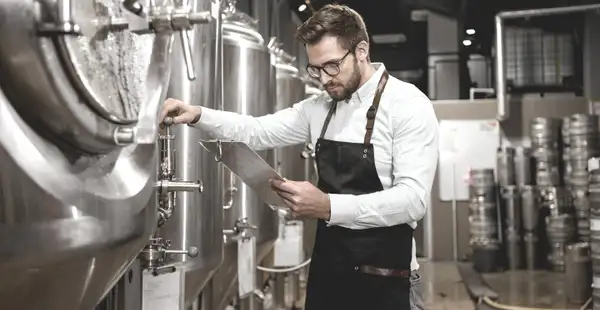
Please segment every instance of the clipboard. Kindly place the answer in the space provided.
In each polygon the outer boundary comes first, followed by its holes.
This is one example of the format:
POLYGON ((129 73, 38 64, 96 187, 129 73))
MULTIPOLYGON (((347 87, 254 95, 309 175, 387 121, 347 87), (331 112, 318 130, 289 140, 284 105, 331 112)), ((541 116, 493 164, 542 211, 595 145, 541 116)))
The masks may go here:
POLYGON ((215 156, 215 160, 222 163, 245 184, 256 192, 261 199, 270 206, 275 209, 289 209, 282 199, 272 189, 270 183, 270 179, 277 179, 282 180, 283 178, 259 155, 245 143, 241 142, 214 140, 206 141, 201 139, 200 143, 205 149, 215 156))

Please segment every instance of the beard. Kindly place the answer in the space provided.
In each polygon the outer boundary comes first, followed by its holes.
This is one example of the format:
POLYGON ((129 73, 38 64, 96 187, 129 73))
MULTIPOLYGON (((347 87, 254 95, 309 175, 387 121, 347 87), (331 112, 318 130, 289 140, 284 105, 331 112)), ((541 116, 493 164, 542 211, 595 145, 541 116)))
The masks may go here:
POLYGON ((345 100, 349 100, 352 96, 352 94, 358 90, 360 82, 362 76, 359 69, 357 60, 355 60, 352 73, 349 79, 345 85, 342 83, 331 82, 325 85, 327 92, 332 99, 337 102, 345 100), (332 91, 329 89, 335 87, 332 91))

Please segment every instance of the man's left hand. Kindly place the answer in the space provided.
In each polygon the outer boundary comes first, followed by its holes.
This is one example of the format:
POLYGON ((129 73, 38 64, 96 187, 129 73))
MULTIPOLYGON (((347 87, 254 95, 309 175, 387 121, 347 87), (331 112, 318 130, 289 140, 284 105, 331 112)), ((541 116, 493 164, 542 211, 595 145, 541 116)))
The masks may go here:
POLYGON ((314 218, 326 220, 330 219, 331 208, 330 205, 329 196, 317 188, 310 182, 302 181, 302 182, 286 180, 277 180, 273 179, 271 182, 271 186, 273 189, 291 209, 294 216, 309 218, 314 218))

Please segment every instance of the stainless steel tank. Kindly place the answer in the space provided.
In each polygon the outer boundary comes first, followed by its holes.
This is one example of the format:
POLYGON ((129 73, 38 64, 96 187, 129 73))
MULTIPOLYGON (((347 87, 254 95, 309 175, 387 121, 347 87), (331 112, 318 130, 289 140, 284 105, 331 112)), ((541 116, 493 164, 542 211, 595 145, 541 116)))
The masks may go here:
MULTIPOLYGON (((318 171, 316 163, 314 146, 309 141, 305 147, 303 154, 305 170, 305 180, 308 180, 316 186, 318 181, 318 171)), ((304 220, 304 226, 303 237, 304 249, 307 259, 312 256, 316 234, 317 220, 311 219, 313 220, 304 220)), ((305 84, 305 95, 306 99, 322 95, 324 92, 323 87, 319 81, 308 76, 304 76, 303 80, 305 84)), ((300 278, 301 286, 307 282, 307 269, 300 273, 300 278)))
MULTIPOLYGON (((173 255, 169 264, 185 270, 184 291, 186 309, 196 300, 200 292, 222 261, 223 255, 223 244, 222 175, 220 166, 209 153, 204 150, 198 142, 203 138, 201 131, 190 127, 181 125, 171 127, 171 133, 174 137, 175 163, 175 176, 185 180, 202 182, 203 192, 177 192, 173 214, 160 230, 161 237, 171 241, 171 249, 187 249, 194 247, 199 250, 196 258, 185 255, 173 255)), ((188 78, 188 64, 183 56, 184 46, 178 42, 174 43, 172 69, 168 97, 179 99, 189 104, 216 109, 221 109, 221 65, 219 57, 222 45, 221 36, 221 25, 219 21, 196 27, 189 34, 191 49, 191 58, 196 79, 192 81, 188 78)), ((210 0, 192 0, 188 4, 197 12, 210 11, 212 6, 218 5, 218 1, 210 0)))
MULTIPOLYGON (((246 15, 235 11, 235 1, 229 1, 223 20, 223 79, 227 89, 223 94, 224 110, 256 116, 261 116, 274 112, 275 100, 275 78, 270 61, 270 55, 263 38, 256 30, 256 22, 246 15)), ((271 250, 274 242, 277 237, 277 213, 261 201, 255 193, 232 174, 227 171, 224 180, 224 228, 230 232, 246 225, 257 228, 257 253, 256 262, 260 263, 271 250)), ((237 244, 235 238, 227 236, 224 248, 224 261, 212 279, 210 290, 205 293, 210 295, 212 305, 209 310, 222 310, 236 293, 237 265, 237 244)), ((262 151, 258 153, 268 162, 273 162, 273 151, 262 151)), ((208 298, 203 291, 203 298, 208 298)))
MULTIPOLYGON (((276 110, 284 110, 305 99, 306 95, 304 81, 295 65, 296 57, 290 55, 282 49, 282 44, 275 38, 271 38, 268 45, 271 55, 271 61, 276 70, 276 81, 277 85, 276 110)), ((306 156, 307 143, 275 149, 275 160, 274 165, 282 177, 297 181, 310 181, 310 176, 306 170, 306 164, 312 162, 312 156, 306 156)), ((274 274, 270 285, 275 286, 273 292, 273 307, 277 309, 285 309, 293 307, 300 294, 299 283, 300 270, 295 272, 281 273, 274 274)), ((279 222, 280 239, 288 227, 299 227, 303 230, 305 221, 287 221, 282 218, 279 222)), ((291 267, 288 265, 275 265, 280 263, 277 258, 281 249, 276 246, 274 251, 274 266, 279 267, 291 267)), ((303 236, 303 231, 299 234, 303 236)))
MULTIPOLYGON (((271 61, 276 71, 276 92, 275 111, 284 110, 305 99, 305 85, 302 78, 299 74, 299 70, 294 65, 296 58, 288 54, 281 48, 281 44, 275 38, 271 38, 269 42, 268 47, 271 53, 271 61)), ((279 148, 275 150, 275 157, 274 166, 281 176, 291 180, 302 181, 306 180, 304 162, 302 155, 305 145, 300 144, 298 145, 290 146, 279 148)))
MULTIPOLYGON (((164 97, 169 75, 169 59, 172 31, 151 23, 171 16, 169 12, 163 12, 164 1, 156 1, 156 14, 142 18, 129 13, 120 1, 35 1, 5 0, 0 3, 0 35, 3 39, 0 49, 0 236, 0 274, 4 280, 0 282, 0 304, 7 309, 53 310, 92 309, 119 278, 146 243, 156 226, 156 206, 147 203, 155 194, 157 115, 164 97)), ((144 0, 135 7, 149 8, 144 0)))

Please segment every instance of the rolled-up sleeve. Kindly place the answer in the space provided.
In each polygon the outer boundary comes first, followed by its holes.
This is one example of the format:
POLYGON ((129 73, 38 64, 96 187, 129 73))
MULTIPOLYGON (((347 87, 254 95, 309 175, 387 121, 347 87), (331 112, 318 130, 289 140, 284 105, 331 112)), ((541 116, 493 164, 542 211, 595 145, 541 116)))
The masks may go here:
POLYGON ((199 121, 191 126, 206 132, 214 138, 218 139, 244 142, 254 149, 260 150, 303 143, 309 139, 309 119, 306 111, 307 107, 314 99, 310 98, 298 103, 292 107, 277 112, 273 114, 257 117, 224 111, 202 108, 202 113, 199 121))
POLYGON ((416 222, 424 217, 436 171, 439 153, 438 134, 438 121, 430 101, 425 95, 417 95, 406 104, 392 112, 392 144, 393 186, 380 192, 361 195, 330 194, 331 210, 331 216, 329 224, 354 229, 392 226, 400 224, 416 222))

